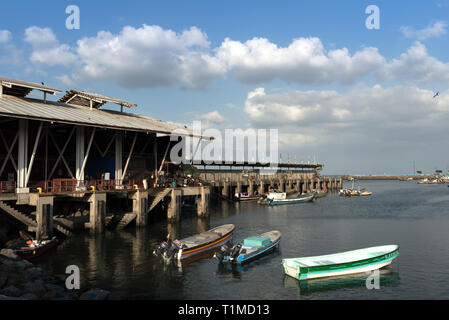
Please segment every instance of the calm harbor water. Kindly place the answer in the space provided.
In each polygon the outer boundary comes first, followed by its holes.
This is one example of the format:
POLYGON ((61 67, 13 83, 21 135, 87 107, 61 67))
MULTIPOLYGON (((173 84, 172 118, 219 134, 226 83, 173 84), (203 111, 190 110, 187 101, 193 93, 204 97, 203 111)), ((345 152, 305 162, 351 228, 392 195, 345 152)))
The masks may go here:
POLYGON ((57 249, 39 263, 42 267, 52 272, 63 274, 67 265, 76 265, 80 267, 82 281, 89 286, 110 290, 122 297, 140 299, 449 299, 449 189, 446 184, 434 185, 419 185, 414 182, 386 181, 357 181, 355 185, 368 188, 374 194, 369 197, 343 198, 334 193, 311 203, 270 207, 260 206, 255 203, 237 203, 223 202, 211 205, 211 213, 209 219, 198 219, 194 213, 183 212, 180 225, 169 225, 164 220, 154 221, 146 228, 107 232, 103 235, 92 236, 87 233, 76 235, 64 241, 57 249), (279 230, 283 233, 280 249, 243 267, 234 268, 218 265, 214 259, 202 259, 181 267, 165 265, 160 258, 152 256, 152 251, 166 236, 167 232, 174 233, 182 238, 228 222, 236 225, 234 239, 238 240, 272 230, 279 230), (365 285, 366 275, 306 281, 301 283, 284 275, 281 263, 282 258, 319 255, 385 244, 399 244, 401 253, 391 266, 381 271, 380 290, 368 290, 365 285))

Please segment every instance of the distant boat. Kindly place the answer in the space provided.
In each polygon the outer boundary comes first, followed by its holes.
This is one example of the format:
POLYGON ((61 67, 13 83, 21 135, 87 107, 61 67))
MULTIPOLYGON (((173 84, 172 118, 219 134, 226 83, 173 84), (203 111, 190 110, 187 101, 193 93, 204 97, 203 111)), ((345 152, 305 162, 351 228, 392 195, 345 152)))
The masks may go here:
POLYGON ((31 260, 38 257, 43 255, 51 249, 56 246, 57 242, 57 238, 53 237, 52 239, 39 241, 35 240, 26 240, 20 241, 7 248, 13 250, 14 253, 21 258, 27 260, 31 260))
POLYGON ((235 193, 234 198, 235 201, 255 201, 259 199, 260 197, 260 195, 250 195, 247 193, 235 193))
POLYGON ((361 193, 357 190, 350 188, 348 189, 342 189, 339 191, 339 195, 342 196, 359 196, 360 194, 361 193))
POLYGON ((292 204, 308 202, 313 202, 315 195, 314 191, 313 192, 307 193, 301 195, 297 195, 296 197, 281 199, 271 199, 267 198, 266 200, 266 204, 271 206, 275 205, 292 204))
POLYGON ((287 196, 286 192, 280 192, 276 190, 273 191, 268 193, 266 199, 271 200, 282 200, 287 198, 287 196))
POLYGON ((372 195, 372 192, 365 188, 364 188, 360 190, 359 193, 360 196, 367 196, 372 195))
POLYGON ((218 248, 225 243, 228 242, 233 234, 235 227, 233 224, 228 224, 219 226, 205 232, 182 239, 171 242, 169 240, 162 242, 160 246, 152 253, 157 256, 162 256, 165 260, 170 260, 173 258, 180 260, 189 259, 197 255, 204 254, 207 252, 214 250, 218 248))
POLYGON ((285 274, 297 279, 302 280, 334 276, 338 276, 366 272, 379 269, 388 265, 399 255, 399 245, 387 245, 385 246, 379 246, 327 255, 297 258, 282 259, 285 274))
POLYGON ((315 198, 321 198, 327 196, 327 190, 321 190, 320 189, 313 191, 315 194, 315 198))
POLYGON ((241 243, 231 247, 228 245, 223 245, 218 252, 215 253, 214 257, 221 262, 227 263, 240 264, 246 263, 261 257, 261 256, 270 252, 279 246, 281 236, 281 232, 276 230, 264 233, 257 236, 244 239, 243 244, 241 243))

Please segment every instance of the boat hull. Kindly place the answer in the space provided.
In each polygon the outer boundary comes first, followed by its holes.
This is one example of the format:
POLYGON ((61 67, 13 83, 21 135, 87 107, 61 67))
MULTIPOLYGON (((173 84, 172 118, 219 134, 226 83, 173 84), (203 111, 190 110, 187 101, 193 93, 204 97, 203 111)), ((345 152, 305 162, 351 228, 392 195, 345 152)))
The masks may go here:
POLYGON ((238 202, 245 201, 256 201, 260 199, 260 196, 251 196, 247 197, 234 197, 234 200, 238 202))
POLYGON ((280 242, 280 239, 268 246, 249 256, 244 258, 238 257, 236 261, 234 262, 237 264, 243 264, 248 263, 261 257, 275 250, 278 246, 280 242))
POLYGON ((56 239, 52 239, 49 243, 41 247, 35 248, 26 249, 18 250, 14 250, 14 253, 22 259, 27 260, 32 260, 37 258, 43 255, 49 251, 56 246, 57 242, 57 240, 56 239))
POLYGON ((274 231, 277 233, 271 232, 270 232, 260 235, 261 236, 269 236, 269 234, 272 234, 273 236, 271 243, 247 255, 244 255, 240 254, 236 259, 230 260, 228 256, 225 257, 223 261, 224 263, 243 264, 248 263, 261 257, 273 251, 279 246, 281 238, 281 233, 277 231, 274 231))
POLYGON ((235 229, 236 228, 232 228, 229 232, 214 240, 188 249, 180 250, 177 254, 177 260, 189 260, 195 257, 217 249, 224 244, 228 242, 231 238, 235 229))
POLYGON ((339 264, 325 265, 306 267, 308 266, 294 268, 285 261, 289 259, 283 259, 282 263, 284 268, 285 274, 299 280, 303 280, 321 278, 325 277, 340 276, 359 273, 368 272, 382 268, 392 263, 393 259, 397 257, 399 253, 399 249, 392 252, 386 253, 380 256, 359 261, 347 262, 339 264))
POLYGON ((312 196, 310 196, 302 198, 290 199, 276 200, 272 200, 266 199, 266 204, 269 205, 273 206, 276 205, 293 204, 309 202, 313 202, 314 198, 313 194, 312 196))

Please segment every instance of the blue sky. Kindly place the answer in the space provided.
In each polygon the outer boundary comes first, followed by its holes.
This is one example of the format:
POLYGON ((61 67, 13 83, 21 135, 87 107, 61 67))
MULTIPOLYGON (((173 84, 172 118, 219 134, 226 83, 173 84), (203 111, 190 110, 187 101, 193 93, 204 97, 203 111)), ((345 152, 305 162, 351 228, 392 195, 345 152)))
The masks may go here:
POLYGON ((447 27, 449 8, 449 0, 423 1, 353 1, 128 1, 124 4, 107 1, 74 1, 4 2, 0 14, 0 68, 2 76, 45 83, 63 90, 75 88, 126 99, 139 104, 137 112, 164 120, 185 123, 200 119, 208 126, 220 128, 278 128, 281 135, 280 151, 296 154, 298 159, 317 159, 325 164, 326 174, 353 173, 410 173, 414 159, 418 170, 449 169, 445 123, 449 110, 449 101, 445 94, 449 80, 445 75, 449 59, 447 27), (99 31, 106 31, 120 43, 132 44, 128 52, 121 47, 114 62, 103 60, 101 44, 110 45, 114 42, 96 36, 99 31), (65 28, 66 7, 73 4, 80 8, 81 30, 69 30, 65 28), (380 30, 369 30, 365 27, 366 7, 374 4, 380 8, 380 30), (131 63, 114 68, 128 57, 132 57, 134 65, 143 64, 138 77, 131 63), (137 41, 123 34, 124 28, 145 38, 137 41), (158 42, 158 38, 172 32, 177 36, 167 42, 158 42), (344 58, 332 58, 332 51, 348 50, 344 58), (49 49, 59 50, 52 62, 47 59, 49 49), (182 61, 178 64, 164 58, 176 54, 182 61), (298 58, 310 45, 316 50, 302 58, 298 58), (439 101, 427 98, 435 91, 440 91, 439 101), (295 39, 306 39, 294 50, 295 39), (145 65, 142 61, 147 58, 159 61, 145 65), (84 40, 86 46, 81 53, 79 42, 84 40), (249 43, 254 37, 265 41, 249 43), (245 55, 239 52, 243 48, 250 50, 245 55), (173 75, 165 66, 174 66, 173 75), (137 90, 124 82, 137 84, 137 90), (144 39, 155 35, 156 40, 144 39), (405 98, 396 100, 401 94, 405 98))

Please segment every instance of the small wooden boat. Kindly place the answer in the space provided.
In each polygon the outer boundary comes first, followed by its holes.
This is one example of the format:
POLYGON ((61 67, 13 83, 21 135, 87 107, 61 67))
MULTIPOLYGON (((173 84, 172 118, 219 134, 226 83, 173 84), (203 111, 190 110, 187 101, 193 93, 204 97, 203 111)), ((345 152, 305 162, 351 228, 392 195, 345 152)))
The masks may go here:
POLYGON ((232 223, 216 227, 205 232, 179 240, 170 241, 168 240, 163 242, 153 253, 158 256, 162 256, 165 260, 170 260, 173 258, 180 260, 189 259, 197 255, 203 254, 206 252, 217 249, 222 245, 230 240, 233 234, 235 227, 232 223))
POLYGON ((357 190, 353 189, 341 189, 339 192, 340 196, 348 196, 346 197, 359 196, 360 194, 361 193, 357 190))
POLYGON ((327 255, 298 258, 284 259, 282 261, 285 273, 290 276, 299 280, 303 280, 333 276, 338 276, 370 271, 378 269, 391 264, 392 260, 398 256, 399 252, 399 246, 395 245, 380 246, 327 255))
POLYGON ((275 191, 267 193, 266 199, 271 200, 282 200, 287 198, 287 194, 284 192, 280 192, 275 190, 275 191))
POLYGON ((267 198, 266 200, 266 204, 271 206, 275 205, 292 204, 308 202, 313 202, 315 195, 315 193, 311 192, 310 193, 306 193, 298 196, 295 198, 275 199, 271 199, 267 198))
POLYGON ((220 249, 214 256, 216 258, 221 262, 238 264, 242 264, 256 259, 272 251, 279 246, 282 232, 274 230, 261 234, 257 236, 244 239, 243 243, 240 243, 232 247, 229 245, 223 245, 220 249))
POLYGON ((260 196, 261 195, 250 195, 246 193, 236 193, 234 196, 234 200, 237 201, 254 201, 259 200, 260 196))
POLYGON ((327 196, 327 191, 319 190, 314 191, 315 193, 315 199, 320 198, 327 196))
POLYGON ((372 195, 372 192, 365 188, 363 190, 362 188, 359 192, 359 195, 362 196, 367 196, 372 195))
POLYGON ((16 255, 23 259, 27 260, 31 260, 38 257, 43 255, 51 249, 56 246, 57 242, 57 238, 53 237, 52 239, 39 241, 35 240, 25 240, 17 243, 7 248, 13 250, 16 255))

